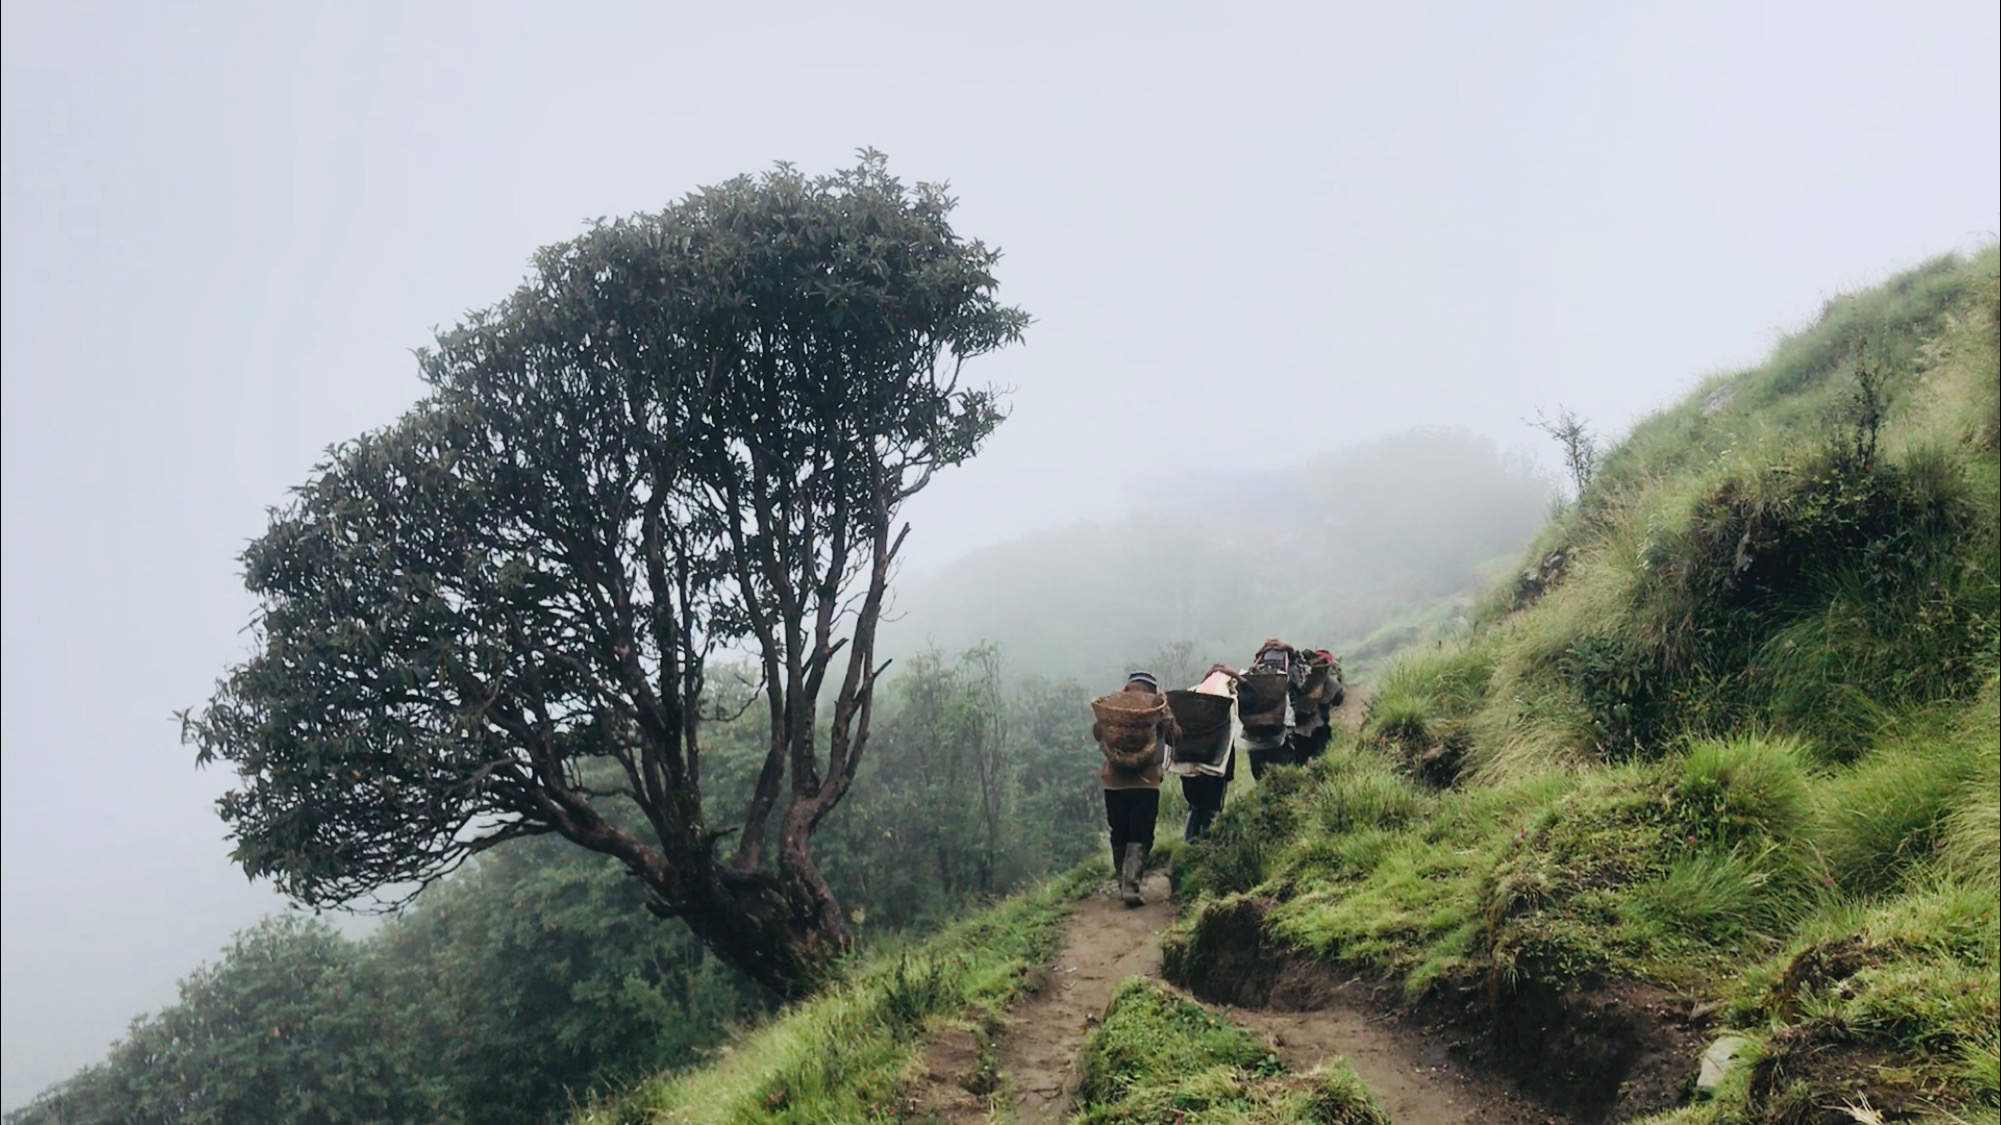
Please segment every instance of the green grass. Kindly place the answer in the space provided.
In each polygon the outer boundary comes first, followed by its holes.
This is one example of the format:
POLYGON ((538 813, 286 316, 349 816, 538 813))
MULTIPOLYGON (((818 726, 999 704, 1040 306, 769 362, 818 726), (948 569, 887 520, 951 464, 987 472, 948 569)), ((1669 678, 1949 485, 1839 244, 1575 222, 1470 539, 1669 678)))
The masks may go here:
POLYGON ((1177 856, 1173 882, 1187 909, 1170 941, 1195 947, 1241 922, 1240 904, 1256 901, 1269 934, 1314 957, 1397 976, 1412 1000, 1432 990, 1505 999, 1528 983, 1561 986, 1634 978, 1716 1001, 1755 1047, 1717 1100, 1660 1117, 1659 1122, 1791 1121, 1855 1095, 1886 1111, 1993 1119, 2001 1043, 1995 913, 2001 887, 2001 434, 1997 434, 1997 254, 1933 261, 1879 289, 1841 299, 1758 368, 1715 380, 1633 430, 1580 501, 1560 512, 1521 565, 1477 605, 1470 629, 1387 662, 1358 737, 1231 809, 1210 838, 1177 856), (1873 434, 1857 407, 1862 369, 1879 377, 1888 405, 1873 434))
POLYGON ((1753 737, 1725 740, 1705 739, 1694 742, 1682 761, 1676 792, 1678 821, 1691 833, 1727 845, 1763 838, 1789 843, 1803 831, 1809 812, 1809 792, 1804 753, 1797 744, 1786 741, 1753 737))
POLYGON ((1082 1048, 1075 1125, 1150 1125, 1177 1120, 1189 1125, 1312 1123, 1327 1125, 1389 1125, 1389 1118, 1343 1060, 1333 1059, 1305 1075, 1291 1074, 1269 1050, 1243 1031, 1147 978, 1128 979, 1115 996, 1101 1025, 1092 1032, 1082 1048))
POLYGON ((1996 776, 1995 747, 2001 723, 1991 682, 1983 698, 1946 730, 1924 729, 1887 738, 1851 768, 1832 779, 1821 791, 1822 812, 1817 844, 1833 880, 1844 889, 1875 894, 1893 888, 1907 870, 1946 849, 1952 825, 1959 825, 1953 854, 1978 876, 1983 858, 1993 856, 1997 833, 1985 830, 1992 820, 1982 821, 1981 783, 1992 789, 1996 776))
POLYGON ((1032 968, 1053 954, 1071 903, 1102 873, 1097 866, 1087 865, 911 945, 872 952, 851 966, 840 983, 734 1039, 705 1067, 656 1078, 581 1111, 579 1125, 640 1125, 644 1123, 857 1122, 898 1120, 901 1100, 923 1051, 940 1025, 957 1020, 981 1024, 997 1018, 1021 992, 1032 968))

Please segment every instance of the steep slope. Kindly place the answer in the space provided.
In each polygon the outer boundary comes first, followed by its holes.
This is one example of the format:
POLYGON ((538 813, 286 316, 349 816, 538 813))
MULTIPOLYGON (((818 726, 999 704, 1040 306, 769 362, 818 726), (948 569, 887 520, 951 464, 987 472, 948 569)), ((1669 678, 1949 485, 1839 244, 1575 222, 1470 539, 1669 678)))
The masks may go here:
POLYGON ((1997 665, 2001 564, 1997 564, 1996 252, 1937 260, 1874 290, 1831 302, 1815 326, 1783 342, 1764 366, 1707 384, 1611 449, 1583 498, 1546 529, 1521 572, 1492 591, 1462 639, 1404 655, 1380 679, 1360 736, 1228 813, 1212 839, 1181 854, 1174 881, 1193 917, 1168 945, 1167 975, 1204 995, 1235 996, 1289 958, 1391 980, 1411 1009, 1464 1027, 1467 1051, 1591 1120, 1664 1112, 1671 1121, 1852 1121, 1946 1112, 1991 1121, 2001 1100, 1997 928, 1997 665), (1700 1047, 1728 1031, 1737 1060, 1714 1099, 1685 1104, 1700 1047))

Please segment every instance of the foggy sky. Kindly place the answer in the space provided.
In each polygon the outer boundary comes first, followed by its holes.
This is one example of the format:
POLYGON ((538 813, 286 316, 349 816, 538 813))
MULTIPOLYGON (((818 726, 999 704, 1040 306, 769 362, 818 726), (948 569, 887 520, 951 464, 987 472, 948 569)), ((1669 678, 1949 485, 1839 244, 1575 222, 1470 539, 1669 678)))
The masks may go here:
POLYGON ((330 443, 391 421, 421 390, 408 349, 513 288, 535 247, 579 233, 582 219, 661 207, 693 187, 786 160, 822 173, 874 145, 906 179, 949 179, 962 200, 958 229, 1004 247, 1001 296, 1038 317, 1025 344, 968 370, 1014 388, 1013 415, 975 465, 940 477, 914 505, 913 567, 934 566, 972 547, 1104 511, 1120 490, 1214 466, 1264 468, 1425 423, 1463 426, 1511 446, 1532 440, 1521 419, 1564 402, 1613 432, 1709 372, 1750 362, 1833 294, 1991 235, 1997 221, 1997 9, 1991 0, 1913 4, 929 4, 109 3, 5 2, 0 88, 4 408, 4 698, 0 698, 2 1102, 10 1107, 99 1055, 132 1017, 173 999, 173 983, 279 900, 230 866, 211 802, 229 778, 196 773, 168 715, 196 703, 246 644, 236 554, 330 443), (1111 438, 1111 416, 1146 421, 1143 439, 1111 438), (1288 394, 1323 400, 1312 413, 1269 409, 1288 394))

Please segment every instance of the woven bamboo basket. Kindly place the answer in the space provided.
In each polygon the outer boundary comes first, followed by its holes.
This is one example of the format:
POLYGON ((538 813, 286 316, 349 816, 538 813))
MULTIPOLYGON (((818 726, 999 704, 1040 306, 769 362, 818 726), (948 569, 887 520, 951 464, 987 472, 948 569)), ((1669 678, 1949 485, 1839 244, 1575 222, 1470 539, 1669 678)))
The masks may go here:
POLYGON ((1331 661, 1314 651, 1304 651, 1298 656, 1305 664, 1307 669, 1303 682, 1293 692, 1295 710, 1301 712, 1318 707, 1326 696, 1329 688, 1331 661))
POLYGON ((1151 693, 1117 692, 1093 699, 1092 708, 1107 750, 1128 752, 1145 749, 1154 742, 1157 725, 1167 712, 1167 704, 1161 695, 1151 693))
POLYGON ((1175 758, 1179 761, 1219 766, 1229 746, 1231 730, 1231 713, 1235 702, 1231 697, 1190 690, 1173 690, 1166 693, 1167 703, 1181 729, 1181 736, 1175 747, 1175 758))
POLYGON ((1246 726, 1283 724, 1289 678, 1285 673, 1276 671, 1262 671, 1254 669, 1239 679, 1238 710, 1242 721, 1246 726))

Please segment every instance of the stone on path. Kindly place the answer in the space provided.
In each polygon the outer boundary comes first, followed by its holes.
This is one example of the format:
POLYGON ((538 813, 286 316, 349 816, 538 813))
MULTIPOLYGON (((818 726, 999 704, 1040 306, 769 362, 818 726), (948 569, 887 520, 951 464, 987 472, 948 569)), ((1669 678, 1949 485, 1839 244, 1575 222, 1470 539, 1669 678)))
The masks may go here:
POLYGON ((1696 1091, 1703 1096, 1712 1096, 1730 1071, 1740 1051, 1749 1041, 1746 1037, 1734 1034, 1727 1034, 1718 1038, 1703 1052, 1700 1062, 1700 1069, 1696 1082, 1696 1091))

